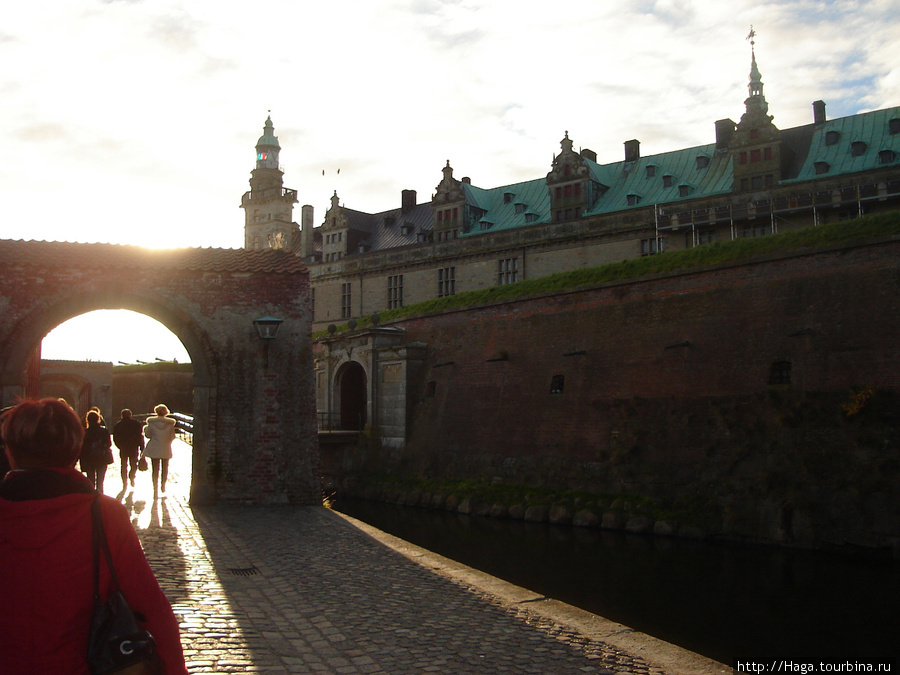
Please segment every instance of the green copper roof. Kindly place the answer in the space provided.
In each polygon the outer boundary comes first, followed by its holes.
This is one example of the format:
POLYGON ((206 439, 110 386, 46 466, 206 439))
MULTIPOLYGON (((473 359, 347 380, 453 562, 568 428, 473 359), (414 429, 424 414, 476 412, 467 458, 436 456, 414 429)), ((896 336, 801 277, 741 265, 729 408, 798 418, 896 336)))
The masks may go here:
POLYGON ((280 146, 277 138, 274 134, 274 128, 270 115, 265 122, 264 132, 257 142, 256 147, 262 146, 280 148, 280 146))
POLYGON ((886 164, 895 163, 900 159, 900 133, 890 134, 891 119, 900 119, 900 107, 894 107, 831 120, 816 126, 810 125, 811 135, 809 149, 797 175, 782 183, 805 181, 881 168, 886 164), (885 163, 882 150, 893 151, 895 159, 885 163))

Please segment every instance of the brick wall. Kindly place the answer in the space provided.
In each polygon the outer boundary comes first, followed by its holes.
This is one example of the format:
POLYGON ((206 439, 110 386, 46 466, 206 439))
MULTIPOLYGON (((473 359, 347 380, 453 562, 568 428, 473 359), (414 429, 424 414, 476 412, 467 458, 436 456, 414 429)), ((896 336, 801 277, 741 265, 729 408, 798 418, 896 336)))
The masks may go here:
POLYGON ((713 530, 751 538, 876 542, 900 541, 900 460, 895 402, 900 391, 900 240, 894 238, 877 244, 771 258, 737 266, 727 266, 405 320, 408 341, 427 343, 428 354, 421 379, 409 386, 413 404, 408 444, 401 460, 384 464, 385 470, 401 474, 524 483, 613 494, 634 494, 675 501, 698 496, 714 504, 717 515, 713 530), (841 408, 863 386, 877 391, 866 415, 848 417, 841 408), (791 532, 783 533, 786 503, 794 514, 791 532))

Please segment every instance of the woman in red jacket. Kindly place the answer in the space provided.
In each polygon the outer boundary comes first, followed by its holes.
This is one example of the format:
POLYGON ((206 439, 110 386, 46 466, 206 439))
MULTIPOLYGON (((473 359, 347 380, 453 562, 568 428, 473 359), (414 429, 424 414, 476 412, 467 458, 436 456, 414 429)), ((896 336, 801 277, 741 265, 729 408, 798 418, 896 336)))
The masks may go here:
MULTIPOLYGON (((0 674, 89 674, 86 656, 93 605, 93 562, 91 504, 96 494, 89 480, 74 468, 81 446, 83 429, 75 413, 64 402, 51 398, 22 402, 4 416, 2 434, 12 469, 0 485, 0 597, 3 607, 0 617, 0 674)), ((131 608, 147 617, 145 627, 154 637, 167 674, 184 674, 186 670, 176 617, 149 566, 125 508, 111 497, 99 496, 107 540, 121 589, 131 608)), ((111 578, 105 564, 100 565, 100 594, 103 601, 110 595, 111 578)))

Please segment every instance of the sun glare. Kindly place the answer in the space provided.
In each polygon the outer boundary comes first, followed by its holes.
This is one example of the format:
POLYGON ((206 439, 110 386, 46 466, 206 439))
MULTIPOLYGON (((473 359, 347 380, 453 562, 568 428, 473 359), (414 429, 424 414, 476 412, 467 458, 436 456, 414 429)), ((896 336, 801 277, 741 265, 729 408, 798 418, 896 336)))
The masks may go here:
POLYGON ((113 364, 164 361, 190 362, 190 357, 179 339, 161 323, 147 316, 127 310, 98 310, 81 315, 63 323, 46 335, 42 343, 42 359, 113 362, 113 364))

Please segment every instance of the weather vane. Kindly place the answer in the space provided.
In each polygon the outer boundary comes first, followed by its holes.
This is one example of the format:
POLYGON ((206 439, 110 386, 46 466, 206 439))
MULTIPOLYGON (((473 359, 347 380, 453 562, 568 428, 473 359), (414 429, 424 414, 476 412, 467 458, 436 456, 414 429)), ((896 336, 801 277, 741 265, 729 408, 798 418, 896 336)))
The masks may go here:
POLYGON ((751 23, 749 34, 746 39, 750 41, 752 48, 755 44, 755 40, 754 39, 756 35, 756 33, 751 23))

